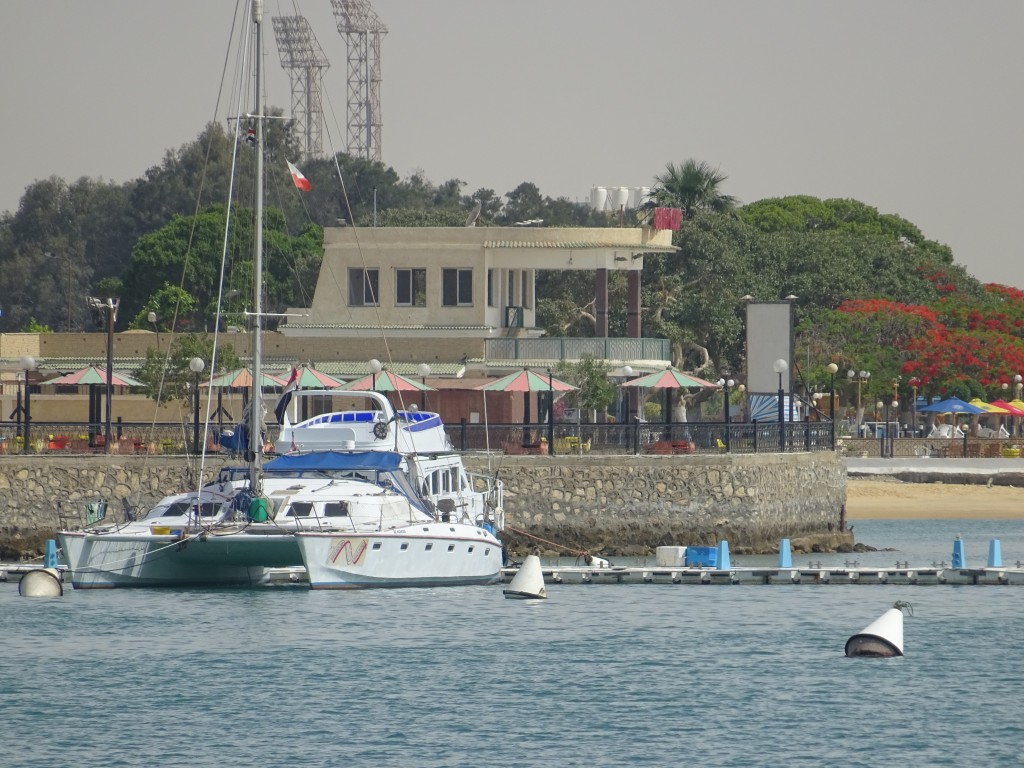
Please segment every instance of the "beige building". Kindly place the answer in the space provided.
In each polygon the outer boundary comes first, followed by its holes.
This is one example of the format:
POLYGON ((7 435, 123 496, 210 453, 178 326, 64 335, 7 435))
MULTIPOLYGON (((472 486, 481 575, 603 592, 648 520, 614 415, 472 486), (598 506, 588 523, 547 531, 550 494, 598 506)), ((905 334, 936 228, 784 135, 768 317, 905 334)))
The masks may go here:
MULTIPOLYGON (((620 367, 628 364, 638 372, 665 366, 670 359, 666 340, 640 338, 640 280, 644 253, 674 253, 670 231, 645 228, 546 228, 542 227, 366 228, 341 227, 325 229, 324 256, 311 306, 290 308, 278 331, 263 333, 264 366, 271 372, 285 373, 292 365, 311 365, 328 374, 345 377, 365 375, 369 359, 377 359, 396 372, 414 376, 423 363, 431 367, 429 381, 445 393, 430 393, 428 406, 441 411, 447 421, 473 417, 467 386, 521 365, 542 369, 563 360, 592 355, 620 367), (597 332, 593 339, 547 339, 536 326, 536 274, 543 269, 595 272, 597 332), (608 272, 625 271, 628 279, 627 339, 608 339, 608 272)), ((30 374, 32 383, 91 364, 106 367, 106 333, 80 334, 0 334, 0 419, 8 421, 17 407, 26 376, 22 359, 29 355, 39 368, 30 374)), ((40 421, 84 421, 88 412, 87 390, 54 392, 44 384, 33 386, 32 417, 40 421)), ((114 370, 129 374, 161 340, 154 332, 134 331, 113 334, 114 370)), ((144 396, 117 392, 112 404, 112 418, 136 421, 153 420, 153 402, 144 396)), ((178 421, 188 418, 188 404, 174 404, 157 413, 157 420, 178 421)), ((249 333, 221 335, 244 358, 250 348, 249 333)), ((233 414, 240 411, 241 394, 225 392, 221 403, 233 414)), ((521 400, 511 398, 507 418, 514 419, 521 400)), ((502 398, 495 398, 496 418, 502 418, 502 398)))

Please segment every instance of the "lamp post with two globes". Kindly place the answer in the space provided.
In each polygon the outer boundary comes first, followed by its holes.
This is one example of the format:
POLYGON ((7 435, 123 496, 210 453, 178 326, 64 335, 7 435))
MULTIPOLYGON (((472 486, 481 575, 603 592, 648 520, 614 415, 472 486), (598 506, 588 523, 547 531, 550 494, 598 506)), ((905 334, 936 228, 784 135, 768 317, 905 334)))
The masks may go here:
POLYGON ((731 428, 729 390, 735 383, 733 379, 720 378, 717 383, 723 388, 723 422, 725 429, 724 441, 726 454, 731 451, 730 436, 731 428))

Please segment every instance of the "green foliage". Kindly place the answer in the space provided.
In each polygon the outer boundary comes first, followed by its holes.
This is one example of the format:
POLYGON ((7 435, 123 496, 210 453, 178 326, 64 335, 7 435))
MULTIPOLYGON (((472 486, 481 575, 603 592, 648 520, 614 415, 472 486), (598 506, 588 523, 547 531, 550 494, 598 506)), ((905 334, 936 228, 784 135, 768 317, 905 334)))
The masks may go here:
MULTIPOLYGON (((143 392, 155 401, 162 402, 191 399, 196 375, 190 368, 190 362, 195 356, 204 360, 204 368, 199 377, 200 385, 209 380, 214 349, 212 337, 203 335, 187 334, 172 337, 169 341, 169 347, 161 350, 149 348, 143 365, 135 372, 135 376, 144 386, 143 392)), ((218 348, 214 375, 242 367, 241 362, 232 345, 226 344, 218 348)))
POLYGON ((555 370, 555 376, 577 387, 576 391, 567 393, 566 398, 578 407, 587 410, 603 411, 615 400, 616 388, 609 378, 611 367, 604 362, 587 355, 576 362, 561 360, 555 370))
POLYGON ((24 328, 21 331, 25 333, 37 333, 41 334, 46 333, 53 333, 52 329, 48 326, 37 321, 34 317, 30 317, 24 328))

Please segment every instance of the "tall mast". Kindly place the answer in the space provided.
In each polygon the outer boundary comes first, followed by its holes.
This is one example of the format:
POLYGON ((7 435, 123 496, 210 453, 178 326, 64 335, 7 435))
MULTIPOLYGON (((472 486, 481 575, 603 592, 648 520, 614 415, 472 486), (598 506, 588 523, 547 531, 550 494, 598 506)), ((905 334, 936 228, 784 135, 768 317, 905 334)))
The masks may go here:
POLYGON ((261 491, 262 429, 263 404, 262 399, 262 300, 263 242, 264 142, 264 112, 262 74, 263 52, 263 0, 253 0, 252 9, 255 28, 255 50, 256 148, 256 187, 255 216, 256 220, 253 265, 254 278, 252 361, 251 417, 249 426, 250 452, 250 482, 253 494, 258 496, 261 491))

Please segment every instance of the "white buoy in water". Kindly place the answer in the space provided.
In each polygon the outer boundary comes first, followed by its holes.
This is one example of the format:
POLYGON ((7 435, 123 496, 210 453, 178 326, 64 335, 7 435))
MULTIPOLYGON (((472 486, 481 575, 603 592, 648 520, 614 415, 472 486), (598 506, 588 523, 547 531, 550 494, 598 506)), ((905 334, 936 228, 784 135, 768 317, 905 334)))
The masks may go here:
POLYGON ((44 568, 30 571, 23 576, 19 582, 19 595, 27 597, 57 597, 63 595, 63 587, 60 572, 54 568, 44 568))
POLYGON ((506 599, 547 599, 546 590, 544 584, 543 574, 539 557, 535 555, 528 555, 525 560, 503 593, 506 599))
POLYGON ((889 658, 903 655, 903 611, 905 607, 912 616, 912 608, 910 604, 902 601, 896 601, 893 606, 861 631, 848 639, 845 648, 846 657, 874 657, 889 658))

